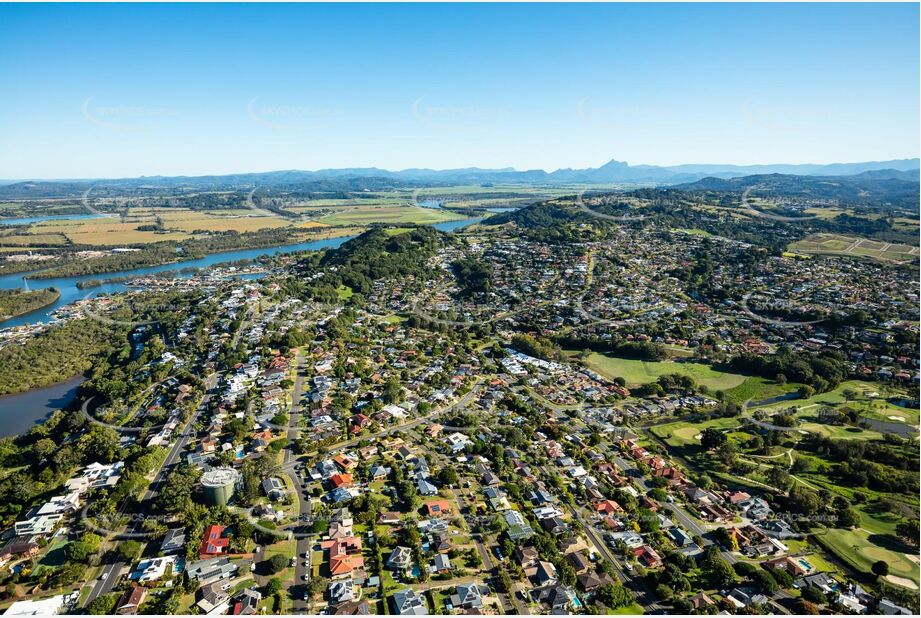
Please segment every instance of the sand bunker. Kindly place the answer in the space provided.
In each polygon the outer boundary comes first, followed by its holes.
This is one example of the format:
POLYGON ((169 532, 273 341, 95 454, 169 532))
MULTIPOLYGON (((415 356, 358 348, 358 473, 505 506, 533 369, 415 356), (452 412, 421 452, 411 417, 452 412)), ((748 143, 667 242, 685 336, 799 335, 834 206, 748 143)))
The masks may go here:
POLYGON ((893 415, 886 417, 890 420, 904 422, 905 418, 901 416, 893 415))
POLYGON ((892 575, 887 575, 886 579, 892 583, 909 589, 916 590, 918 589, 918 585, 910 579, 892 575))

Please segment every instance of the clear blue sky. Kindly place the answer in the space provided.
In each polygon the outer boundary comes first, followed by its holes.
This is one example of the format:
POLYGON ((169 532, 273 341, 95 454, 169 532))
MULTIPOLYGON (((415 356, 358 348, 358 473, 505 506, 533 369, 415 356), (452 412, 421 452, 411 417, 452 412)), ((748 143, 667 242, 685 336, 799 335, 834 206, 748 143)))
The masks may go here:
POLYGON ((59 178, 194 174, 334 167, 514 167, 519 169, 597 166, 614 157, 634 164, 828 162, 914 157, 919 155, 919 5, 238 5, 0 5, 0 178, 59 178))

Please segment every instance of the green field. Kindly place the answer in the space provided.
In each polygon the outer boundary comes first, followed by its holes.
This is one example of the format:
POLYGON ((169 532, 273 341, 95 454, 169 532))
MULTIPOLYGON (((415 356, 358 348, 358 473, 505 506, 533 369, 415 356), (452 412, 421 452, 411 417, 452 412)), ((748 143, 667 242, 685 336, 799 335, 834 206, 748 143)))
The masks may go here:
POLYGON ((617 358, 597 353, 591 353, 585 361, 588 367, 609 378, 621 377, 631 386, 652 382, 662 375, 679 374, 691 377, 699 384, 706 386, 712 390, 728 390, 743 384, 747 378, 739 374, 728 373, 715 370, 709 366, 698 363, 663 361, 646 361, 617 358))
POLYGON ((327 215, 319 219, 320 223, 331 225, 365 225, 373 223, 396 223, 433 224, 464 218, 460 215, 447 211, 409 206, 363 206, 343 209, 339 212, 327 215))
POLYGON ((888 563, 890 572, 889 581, 909 588, 918 589, 919 580, 919 565, 911 560, 907 554, 876 545, 869 538, 871 533, 861 527, 855 530, 829 529, 825 534, 816 535, 816 539, 840 559, 856 570, 866 573, 871 573, 872 564, 878 560, 882 560, 888 563))

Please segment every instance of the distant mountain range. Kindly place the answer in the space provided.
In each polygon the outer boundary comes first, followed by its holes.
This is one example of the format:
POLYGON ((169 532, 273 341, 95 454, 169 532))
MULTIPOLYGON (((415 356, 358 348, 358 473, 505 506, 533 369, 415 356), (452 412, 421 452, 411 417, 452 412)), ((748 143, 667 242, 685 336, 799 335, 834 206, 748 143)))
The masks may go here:
POLYGON ((858 174, 843 176, 826 175, 822 176, 779 174, 761 174, 725 179, 711 176, 694 182, 676 185, 672 188, 693 192, 740 192, 753 187, 756 191, 755 195, 762 194, 792 198, 833 200, 852 205, 895 206, 914 210, 918 204, 921 173, 917 170, 906 171, 893 169, 863 171, 858 174))
POLYGON ((485 184, 519 183, 529 185, 589 184, 614 184, 677 185, 709 178, 728 179, 754 175, 780 174, 831 177, 871 173, 893 174, 916 171, 921 165, 918 158, 855 163, 751 165, 747 166, 719 164, 689 164, 672 166, 632 165, 622 161, 612 160, 598 168, 520 171, 510 168, 489 169, 469 168, 443 170, 411 169, 392 171, 376 168, 349 168, 308 171, 291 170, 255 173, 203 176, 148 177, 112 179, 0 181, 0 197, 12 198, 67 197, 81 193, 90 187, 137 190, 148 192, 186 190, 225 190, 253 187, 323 191, 379 190, 388 186, 401 187, 416 185, 485 184))

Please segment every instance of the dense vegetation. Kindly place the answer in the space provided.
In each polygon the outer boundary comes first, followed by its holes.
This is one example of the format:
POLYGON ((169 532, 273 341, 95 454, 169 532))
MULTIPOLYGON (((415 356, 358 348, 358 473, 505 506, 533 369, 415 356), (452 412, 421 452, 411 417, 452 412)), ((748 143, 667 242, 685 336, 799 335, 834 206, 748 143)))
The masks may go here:
POLYGON ((19 289, 5 290, 0 290, 0 320, 22 315, 53 303, 60 297, 60 292, 54 288, 46 288, 37 290, 29 291, 19 289))
POLYGON ((335 266, 335 270, 320 279, 287 284, 301 289, 291 291, 306 297, 333 302, 341 301, 340 290, 347 289, 353 291, 352 302, 357 303, 369 292, 373 283, 385 277, 406 280, 422 278, 430 275, 426 262, 442 244, 448 241, 446 235, 434 229, 422 226, 404 233, 390 234, 387 228, 375 227, 348 241, 338 248, 321 255, 315 254, 306 256, 299 264, 300 270, 308 276, 316 266, 325 267, 335 266))
POLYGON ((786 346, 782 346, 774 355, 762 355, 751 353, 745 353, 732 358, 727 364, 728 370, 774 379, 782 375, 786 381, 808 384, 818 392, 831 390, 838 386, 850 373, 846 362, 838 353, 830 352, 818 354, 806 353, 798 353, 786 346))
POLYGON ((49 385, 81 374, 89 370, 97 359, 112 353, 119 341, 124 341, 125 330, 95 321, 85 319, 70 321, 58 327, 51 328, 21 345, 8 345, 0 350, 0 394, 16 393, 49 385))
POLYGON ((452 269, 461 289, 460 292, 461 296, 469 297, 476 294, 490 291, 492 287, 492 280, 493 272, 492 267, 477 259, 470 258, 468 259, 461 259, 452 263, 452 269))

